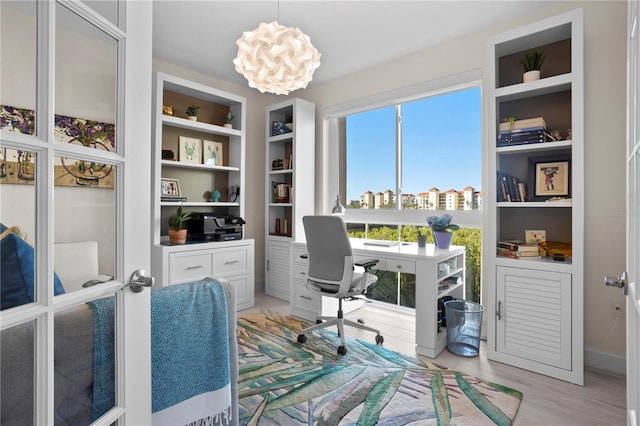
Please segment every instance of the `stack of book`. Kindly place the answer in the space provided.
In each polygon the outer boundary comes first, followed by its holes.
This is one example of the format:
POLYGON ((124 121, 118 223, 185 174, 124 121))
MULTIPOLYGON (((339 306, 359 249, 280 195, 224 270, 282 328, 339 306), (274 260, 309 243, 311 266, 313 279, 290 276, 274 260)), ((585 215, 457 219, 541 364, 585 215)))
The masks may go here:
POLYGON ((527 144, 531 144, 548 142, 556 140, 546 131, 546 123, 542 117, 516 121, 512 123, 501 123, 497 140, 497 147, 511 146, 527 144))
POLYGON ((526 201, 526 187, 519 179, 503 172, 497 171, 497 202, 522 202, 526 201))
POLYGON ((524 259, 532 259, 541 258, 538 244, 527 244, 523 241, 519 240, 506 240, 504 241, 499 241, 497 245, 497 255, 516 259, 526 258, 524 259))

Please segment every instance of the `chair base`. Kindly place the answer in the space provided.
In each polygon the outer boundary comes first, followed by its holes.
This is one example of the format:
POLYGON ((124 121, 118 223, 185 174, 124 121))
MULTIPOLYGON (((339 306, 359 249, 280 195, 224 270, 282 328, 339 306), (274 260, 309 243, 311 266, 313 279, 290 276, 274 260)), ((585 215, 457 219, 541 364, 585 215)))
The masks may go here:
POLYGON ((340 298, 339 303, 338 317, 318 317, 322 322, 301 330, 298 336, 298 343, 306 343, 306 338, 305 334, 321 329, 333 326, 337 326, 338 334, 341 339, 341 346, 338 347, 338 355, 345 355, 346 351, 344 327, 345 325, 364 330, 376 333, 375 342, 379 345, 383 343, 384 339, 379 330, 367 326, 360 322, 347 319, 343 317, 342 305, 342 301, 340 298))

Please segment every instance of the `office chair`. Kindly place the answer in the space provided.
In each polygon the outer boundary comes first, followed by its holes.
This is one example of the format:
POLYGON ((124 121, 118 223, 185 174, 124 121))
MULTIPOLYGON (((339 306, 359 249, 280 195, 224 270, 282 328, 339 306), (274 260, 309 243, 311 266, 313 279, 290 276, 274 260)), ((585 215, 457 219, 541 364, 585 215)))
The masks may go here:
POLYGON ((369 273, 369 269, 379 262, 375 259, 370 259, 354 263, 351 246, 344 223, 339 216, 304 216, 303 221, 306 238, 309 263, 307 286, 310 290, 320 293, 324 296, 337 298, 339 303, 337 317, 318 317, 317 324, 301 331, 298 337, 298 343, 304 344, 306 340, 306 334, 319 329, 336 325, 341 339, 341 344, 338 348, 337 353, 344 356, 347 352, 345 342, 344 324, 376 333, 375 344, 382 344, 384 340, 379 331, 361 323, 343 318, 342 303, 344 299, 353 298, 364 294, 369 286, 377 281, 377 277, 369 273), (364 272, 354 272, 354 265, 364 268, 364 272))

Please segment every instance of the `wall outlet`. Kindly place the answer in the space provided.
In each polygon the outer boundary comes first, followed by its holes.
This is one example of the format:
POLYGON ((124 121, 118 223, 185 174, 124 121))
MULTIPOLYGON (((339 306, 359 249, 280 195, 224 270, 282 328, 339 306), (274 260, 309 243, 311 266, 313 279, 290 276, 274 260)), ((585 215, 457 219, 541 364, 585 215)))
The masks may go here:
POLYGON ((610 305, 610 312, 612 316, 619 316, 620 318, 624 318, 625 311, 624 310, 625 306, 623 302, 612 301, 610 305))

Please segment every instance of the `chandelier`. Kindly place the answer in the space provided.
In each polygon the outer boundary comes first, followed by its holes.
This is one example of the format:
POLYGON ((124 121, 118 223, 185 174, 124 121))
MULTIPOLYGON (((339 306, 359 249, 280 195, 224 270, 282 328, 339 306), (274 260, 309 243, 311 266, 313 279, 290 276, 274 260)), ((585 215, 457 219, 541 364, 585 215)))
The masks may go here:
POLYGON ((270 23, 260 23, 257 29, 249 32, 243 32, 242 37, 237 40, 238 50, 237 56, 233 61, 236 71, 243 75, 248 81, 249 86, 257 89, 262 93, 267 92, 277 94, 287 95, 292 91, 307 87, 308 83, 312 80, 314 71, 320 66, 319 60, 321 55, 311 43, 310 38, 298 28, 281 26, 276 20, 270 23))

